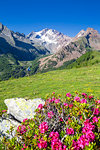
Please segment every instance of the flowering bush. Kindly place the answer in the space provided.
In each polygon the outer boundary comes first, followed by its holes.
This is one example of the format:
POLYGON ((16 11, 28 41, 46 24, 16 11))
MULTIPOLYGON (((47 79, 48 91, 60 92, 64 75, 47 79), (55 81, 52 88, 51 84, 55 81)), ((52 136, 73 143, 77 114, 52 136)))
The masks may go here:
POLYGON ((46 100, 45 105, 39 104, 38 108, 36 110, 36 115, 31 119, 24 119, 22 123, 18 126, 15 137, 11 139, 6 139, 5 137, 2 141, 2 142, 4 146, 2 149, 13 150, 13 149, 20 150, 41 150, 84 150, 82 149, 89 150, 98 150, 100 147, 100 100, 94 98, 93 96, 89 95, 89 97, 86 93, 78 94, 77 92, 75 96, 73 96, 69 93, 67 93, 65 99, 62 99, 53 92, 50 98, 48 97, 46 100))

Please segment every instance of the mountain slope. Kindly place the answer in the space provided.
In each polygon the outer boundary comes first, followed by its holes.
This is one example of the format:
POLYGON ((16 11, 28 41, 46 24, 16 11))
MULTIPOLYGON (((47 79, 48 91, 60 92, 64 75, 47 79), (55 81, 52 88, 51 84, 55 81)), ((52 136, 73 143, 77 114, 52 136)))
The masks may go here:
POLYGON ((62 49, 62 46, 66 45, 71 42, 72 38, 65 35, 55 30, 51 29, 42 29, 44 30, 37 32, 32 31, 34 32, 32 32, 28 35, 27 36, 28 40, 29 39, 34 43, 36 43, 42 46, 43 46, 51 52, 49 53, 56 53, 61 47, 62 49))
POLYGON ((5 54, 9 53, 13 55, 17 60, 26 61, 32 60, 39 56, 47 54, 51 53, 47 50, 47 49, 42 46, 33 46, 30 40, 27 39, 24 34, 16 33, 8 29, 7 27, 0 23, 0 54, 5 54))
MULTIPOLYGON (((75 91, 88 93, 90 94, 91 93, 97 97, 100 97, 100 64, 95 64, 95 65, 87 67, 77 68, 60 70, 52 71, 40 74, 33 75, 33 76, 16 79, 5 81, 0 82, 0 109, 5 109, 4 100, 8 98, 11 98, 22 97, 27 99, 32 98, 30 99, 39 98, 45 99, 50 93, 51 95, 53 91, 54 92, 57 94, 66 95, 66 91, 67 92, 75 93, 75 91)), ((65 99, 65 95, 63 98, 65 99)))
POLYGON ((63 66, 62 66, 59 68, 57 69, 65 69, 78 68, 88 66, 97 65, 95 64, 100 64, 100 51, 89 51, 87 52, 80 57, 78 59, 69 61, 64 63, 63 66))
POLYGON ((56 68, 57 68, 63 65, 64 62, 79 58, 81 56, 87 52, 87 51, 92 50, 100 50, 100 34, 95 30, 91 28, 89 28, 85 31, 82 30, 79 34, 78 32, 78 35, 74 38, 73 38, 71 42, 59 50, 59 51, 52 55, 44 58, 40 59, 40 69, 43 70, 50 70, 48 69, 51 64, 51 67, 56 68))

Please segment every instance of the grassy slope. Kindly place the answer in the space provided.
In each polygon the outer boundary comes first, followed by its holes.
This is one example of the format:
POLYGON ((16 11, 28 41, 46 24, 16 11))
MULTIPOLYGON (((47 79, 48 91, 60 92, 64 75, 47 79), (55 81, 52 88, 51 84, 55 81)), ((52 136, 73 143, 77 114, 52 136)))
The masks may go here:
POLYGON ((63 95, 65 95, 67 91, 68 92, 72 92, 72 93, 77 90, 81 92, 89 92, 95 94, 95 96, 96 96, 100 97, 100 64, 97 64, 94 66, 79 68, 75 69, 75 68, 67 70, 58 70, 45 73, 41 74, 37 74, 29 77, 27 77, 16 79, 5 81, 0 82, 0 109, 4 109, 5 107, 4 103, 4 99, 18 97, 33 98, 38 97, 45 98, 46 94, 50 94, 54 91, 63 95))
POLYGON ((62 66, 57 69, 67 69, 74 68, 78 68, 86 66, 91 66, 95 64, 100 63, 100 51, 89 51, 87 52, 77 59, 76 61, 74 60, 69 61, 64 63, 63 66, 62 66))

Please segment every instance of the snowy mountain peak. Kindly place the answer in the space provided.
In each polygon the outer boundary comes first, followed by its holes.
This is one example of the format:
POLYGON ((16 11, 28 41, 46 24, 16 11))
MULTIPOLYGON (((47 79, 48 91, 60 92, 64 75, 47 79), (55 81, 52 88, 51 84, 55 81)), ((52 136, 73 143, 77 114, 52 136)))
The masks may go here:
POLYGON ((57 30, 51 29, 46 28, 38 32, 36 32, 32 31, 28 36, 27 34, 27 38, 29 38, 33 43, 37 43, 43 46, 49 50, 50 51, 52 52, 50 53, 55 53, 63 46, 68 44, 72 39, 72 38, 65 35, 60 32, 56 31, 57 30))

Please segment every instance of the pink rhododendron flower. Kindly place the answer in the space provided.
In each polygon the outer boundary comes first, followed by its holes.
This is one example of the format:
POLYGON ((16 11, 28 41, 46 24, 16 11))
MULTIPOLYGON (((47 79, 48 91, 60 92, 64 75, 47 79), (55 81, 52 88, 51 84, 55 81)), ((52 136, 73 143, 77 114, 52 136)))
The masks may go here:
POLYGON ((50 97, 48 100, 49 103, 52 103, 53 101, 50 97))
POLYGON ((81 102, 82 103, 87 103, 87 100, 86 99, 82 99, 81 102))
POLYGON ((56 104, 60 102, 60 100, 59 99, 55 99, 55 102, 56 104))
POLYGON ((80 102, 80 97, 76 96, 74 99, 74 101, 80 102))
POLYGON ((50 118, 51 119, 54 115, 53 111, 49 111, 51 112, 48 112, 48 118, 50 118))
POLYGON ((7 112, 7 110, 2 110, 2 112, 7 112))
POLYGON ((39 142, 38 145, 39 149, 45 149, 47 146, 47 141, 42 140, 44 139, 39 139, 40 144, 39 142))
POLYGON ((69 135, 74 134, 74 130, 71 128, 67 128, 66 133, 69 135))
POLYGON ((63 149, 61 150, 66 150, 67 146, 65 145, 63 145, 63 149))
POLYGON ((56 130, 56 132, 52 131, 49 136, 50 137, 53 139, 56 139, 54 138, 58 139, 59 138, 59 134, 56 130))
POLYGON ((77 142, 78 146, 79 147, 83 149, 85 149, 83 148, 87 145, 88 146, 89 145, 89 141, 86 137, 86 135, 82 135, 78 140, 77 142))
POLYGON ((94 115, 98 115, 100 113, 99 108, 98 108, 94 110, 94 115))
POLYGON ((39 104, 38 107, 39 111, 40 110, 43 108, 43 104, 39 104))
POLYGON ((66 94, 67 97, 71 97, 71 96, 70 92, 66 94))
POLYGON ((98 122, 98 118, 96 116, 94 117, 93 117, 92 121, 93 119, 93 123, 98 122))
POLYGON ((53 100, 51 101, 55 101, 55 97, 51 99, 53 100))
POLYGON ((94 97, 91 95, 89 95, 89 99, 92 99, 94 97))
POLYGON ((84 125, 87 125, 90 121, 91 120, 87 119, 84 121, 84 125))
POLYGON ((57 139, 53 139, 55 140, 51 141, 51 146, 52 150, 62 150, 62 147, 63 145, 61 141, 57 139))
POLYGON ((63 105, 67 107, 68 105, 68 103, 64 103, 63 105))
POLYGON ((69 104, 69 107, 72 108, 73 106, 73 104, 69 104))
POLYGON ((29 119, 26 118, 22 121, 24 122, 29 119))
POLYGON ((25 133, 27 130, 25 125, 19 125, 17 128, 17 132, 19 132, 21 134, 25 133))
POLYGON ((95 129, 95 125, 93 125, 91 121, 90 123, 88 118, 84 123, 85 126, 83 127, 82 132, 83 133, 85 133, 86 135, 86 133, 95 129))
POLYGON ((100 100, 98 100, 94 102, 98 103, 96 104, 100 104, 100 100))
POLYGON ((82 97, 83 95, 86 99, 87 98, 87 94, 86 93, 82 93, 82 97))
POLYGON ((87 138, 89 142, 93 142, 95 139, 95 135, 92 131, 88 131, 87 133, 86 131, 86 140, 87 138))
POLYGON ((62 122, 64 120, 61 118, 58 120, 62 122))
POLYGON ((48 129, 48 125, 47 122, 42 122, 39 127, 39 128, 41 132, 41 133, 45 133, 48 129))
POLYGON ((55 92, 51 93, 54 94, 55 94, 55 92))

